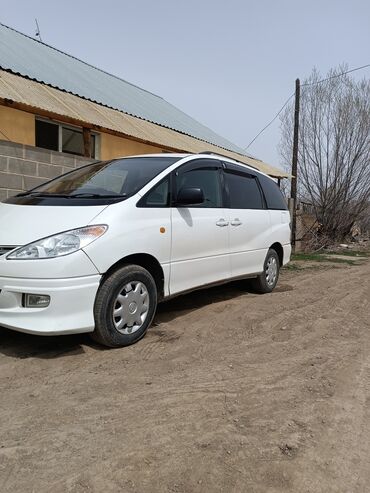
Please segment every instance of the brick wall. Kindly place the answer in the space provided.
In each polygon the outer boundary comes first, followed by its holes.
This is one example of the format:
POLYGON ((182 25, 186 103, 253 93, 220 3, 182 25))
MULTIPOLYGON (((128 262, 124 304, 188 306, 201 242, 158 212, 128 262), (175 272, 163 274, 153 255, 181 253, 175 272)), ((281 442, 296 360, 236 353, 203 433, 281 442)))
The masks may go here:
POLYGON ((22 191, 33 188, 61 174, 88 163, 95 161, 90 159, 72 155, 6 141, 0 140, 0 201, 5 199, 22 191))

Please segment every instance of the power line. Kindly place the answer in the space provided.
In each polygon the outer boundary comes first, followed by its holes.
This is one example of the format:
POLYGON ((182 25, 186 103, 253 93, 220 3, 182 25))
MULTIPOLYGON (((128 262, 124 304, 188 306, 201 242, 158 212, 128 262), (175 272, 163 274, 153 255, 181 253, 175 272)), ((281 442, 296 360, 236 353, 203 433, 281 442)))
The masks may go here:
POLYGON ((272 124, 281 113, 286 106, 294 95, 296 93, 292 93, 278 112, 270 122, 258 133, 248 145, 248 146, 243 149, 246 150, 247 150, 256 139, 272 124))
POLYGON ((315 82, 301 84, 301 87, 314 85, 336 78, 347 74, 353 72, 369 67, 370 67, 370 64, 369 64, 349 70, 339 74, 336 74, 327 78, 317 81, 313 81, 315 82))
MULTIPOLYGON (((317 81, 311 83, 307 83, 301 84, 301 87, 305 87, 315 85, 347 74, 353 72, 366 68, 370 67, 370 63, 362 66, 349 70, 339 74, 336 74, 327 78, 317 81)), ((251 141, 243 150, 247 150, 264 131, 274 122, 281 113, 286 106, 294 95, 294 92, 286 101, 271 121, 264 127, 262 129, 251 141)))

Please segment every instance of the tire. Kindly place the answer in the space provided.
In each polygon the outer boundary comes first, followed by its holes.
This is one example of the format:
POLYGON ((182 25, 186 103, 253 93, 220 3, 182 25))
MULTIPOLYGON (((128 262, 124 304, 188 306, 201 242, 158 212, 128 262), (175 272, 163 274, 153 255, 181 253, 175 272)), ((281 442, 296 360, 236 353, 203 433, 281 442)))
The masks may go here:
POLYGON ((280 264, 279 258, 277 252, 273 249, 269 249, 264 263, 264 269, 262 273, 256 278, 251 281, 251 285, 256 292, 263 294, 272 292, 276 285, 278 281, 279 276, 280 264))
POLYGON ((153 319, 157 305, 157 287, 152 275, 145 269, 137 265, 126 265, 113 272, 101 285, 97 294, 94 307, 95 329, 91 337, 100 344, 110 347, 121 347, 130 345, 141 339, 145 334, 153 319))

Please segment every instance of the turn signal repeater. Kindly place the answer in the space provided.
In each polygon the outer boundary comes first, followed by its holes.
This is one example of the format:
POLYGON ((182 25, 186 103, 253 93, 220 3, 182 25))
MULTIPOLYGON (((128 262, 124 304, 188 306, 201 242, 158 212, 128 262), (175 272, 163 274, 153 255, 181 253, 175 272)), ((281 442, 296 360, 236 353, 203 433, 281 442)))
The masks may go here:
POLYGON ((166 232, 166 231, 165 227, 160 227, 160 233, 162 233, 162 234, 166 232))

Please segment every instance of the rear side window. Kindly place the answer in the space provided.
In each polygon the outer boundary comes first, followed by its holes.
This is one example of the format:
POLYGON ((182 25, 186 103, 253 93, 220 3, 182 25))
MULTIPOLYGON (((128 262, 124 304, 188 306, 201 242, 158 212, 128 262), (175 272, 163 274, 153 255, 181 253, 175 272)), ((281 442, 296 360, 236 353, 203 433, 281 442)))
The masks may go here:
POLYGON ((271 179, 263 175, 258 175, 258 178, 263 190, 265 196, 267 207, 268 209, 281 210, 287 210, 287 204, 277 184, 271 179))
POLYGON ((226 181, 229 193, 229 200, 230 208, 235 209, 263 209, 264 207, 263 201, 259 186, 255 178, 252 176, 243 175, 231 173, 225 173, 226 181))

